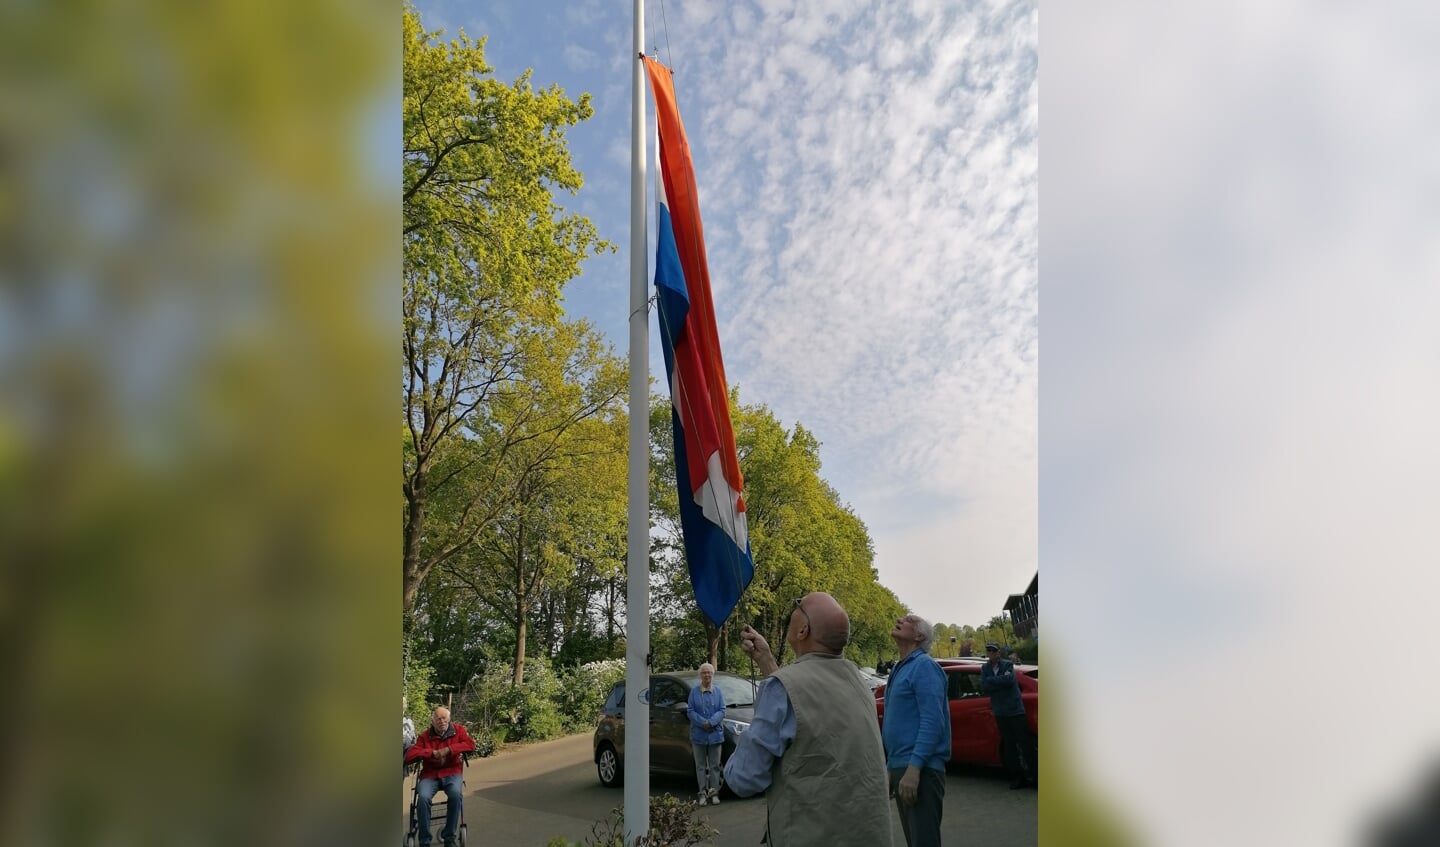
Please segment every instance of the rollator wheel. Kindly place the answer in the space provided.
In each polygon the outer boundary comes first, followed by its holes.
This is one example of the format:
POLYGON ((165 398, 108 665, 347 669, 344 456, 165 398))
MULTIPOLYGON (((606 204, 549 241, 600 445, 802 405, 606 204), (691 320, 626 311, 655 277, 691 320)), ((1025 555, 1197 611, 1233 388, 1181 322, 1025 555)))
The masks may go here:
POLYGON ((415 835, 411 834, 407 834, 404 841, 404 847, 417 847, 417 840, 415 835))
POLYGON ((462 823, 459 827, 458 838, 458 846, 463 847, 465 846, 467 837, 466 833, 467 829, 466 825, 462 823))

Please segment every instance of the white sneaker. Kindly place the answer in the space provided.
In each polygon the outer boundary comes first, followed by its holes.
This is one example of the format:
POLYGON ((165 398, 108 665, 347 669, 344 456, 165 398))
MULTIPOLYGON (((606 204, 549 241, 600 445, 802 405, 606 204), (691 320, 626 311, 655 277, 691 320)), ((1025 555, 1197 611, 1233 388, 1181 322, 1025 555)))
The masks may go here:
POLYGON ((697 806, 706 806, 708 798, 704 795, 700 795, 697 801, 697 806))
POLYGON ((712 805, 720 805, 720 799, 717 794, 710 796, 710 801, 712 805))

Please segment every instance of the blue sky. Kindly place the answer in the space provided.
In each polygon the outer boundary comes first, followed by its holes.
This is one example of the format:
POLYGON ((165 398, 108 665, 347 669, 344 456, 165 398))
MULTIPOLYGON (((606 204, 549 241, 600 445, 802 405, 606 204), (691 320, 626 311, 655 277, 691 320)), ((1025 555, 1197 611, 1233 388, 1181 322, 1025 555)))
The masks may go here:
MULTIPOLYGON (((1038 15, 1034 2, 907 3, 676 3, 647 5, 647 41, 676 72, 677 96, 695 159, 717 317, 728 376, 746 403, 764 403, 787 425, 800 421, 821 439, 824 475, 867 524, 875 542, 880 579, 914 610, 933 621, 978 623, 998 613, 1007 595, 1022 591, 1037 569, 1037 445, 1038 15)), ((592 94, 597 116, 569 133, 571 151, 587 185, 564 205, 589 216, 620 252, 590 262, 567 290, 567 310, 592 320, 623 354, 628 344, 629 115, 631 92, 631 3, 467 3, 434 0, 417 4, 427 29, 488 37, 487 58, 504 81, 532 68, 534 84, 592 94)), ((652 321, 651 375, 663 374, 652 321)))

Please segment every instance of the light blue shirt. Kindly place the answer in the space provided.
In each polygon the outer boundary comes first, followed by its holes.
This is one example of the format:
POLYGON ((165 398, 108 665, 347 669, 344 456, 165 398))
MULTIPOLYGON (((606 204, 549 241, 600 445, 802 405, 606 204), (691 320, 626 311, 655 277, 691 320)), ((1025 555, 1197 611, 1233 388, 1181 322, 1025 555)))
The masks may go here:
POLYGON ((688 715, 691 726, 690 741, 694 744, 716 745, 724 743, 723 721, 726 708, 724 696, 715 685, 708 692, 697 686, 690 690, 688 701, 688 715), (708 730, 703 727, 707 722, 711 725, 708 730))
POLYGON ((771 785, 773 764, 796 739, 796 715, 783 684, 773 677, 768 677, 759 684, 751 727, 737 738, 736 748, 726 764, 724 771, 725 784, 738 796, 747 797, 764 792, 771 785))

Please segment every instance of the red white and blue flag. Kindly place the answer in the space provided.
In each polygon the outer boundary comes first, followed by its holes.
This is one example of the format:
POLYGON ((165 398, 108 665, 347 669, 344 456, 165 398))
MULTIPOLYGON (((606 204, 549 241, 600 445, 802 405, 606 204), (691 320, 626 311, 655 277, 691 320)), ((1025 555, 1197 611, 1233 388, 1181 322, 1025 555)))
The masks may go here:
POLYGON ((743 487, 728 404, 728 391, 715 322, 699 207, 690 152, 676 104, 670 69, 646 57, 645 61, 655 101, 659 140, 660 178, 656 180, 658 240, 655 277, 662 346, 671 394, 676 468, 683 539, 693 590, 700 609, 716 626, 724 624, 755 573, 748 538, 743 487))

